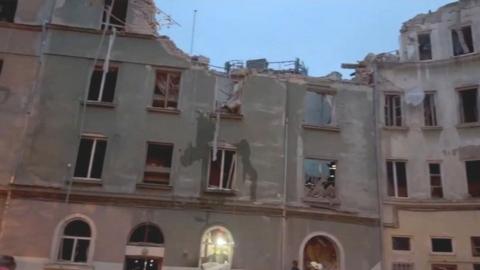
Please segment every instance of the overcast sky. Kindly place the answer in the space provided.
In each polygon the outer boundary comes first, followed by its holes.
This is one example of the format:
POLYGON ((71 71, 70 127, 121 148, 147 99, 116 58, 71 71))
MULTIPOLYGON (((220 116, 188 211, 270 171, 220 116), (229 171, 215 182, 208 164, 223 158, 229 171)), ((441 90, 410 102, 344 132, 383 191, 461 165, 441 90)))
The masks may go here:
POLYGON ((403 22, 419 13, 425 13, 453 1, 451 0, 235 0, 155 0, 159 8, 173 17, 182 26, 177 26, 161 29, 161 34, 168 35, 180 48, 189 53, 191 41, 193 10, 198 9, 194 48, 193 53, 208 56, 211 60, 211 64, 222 66, 225 61, 234 59, 245 60, 259 58, 266 58, 270 61, 292 60, 298 57, 303 60, 309 69, 309 75, 322 76, 336 70, 346 74, 350 72, 340 68, 341 63, 353 63, 364 58, 370 52, 380 53, 398 49, 398 40, 399 30, 403 22))

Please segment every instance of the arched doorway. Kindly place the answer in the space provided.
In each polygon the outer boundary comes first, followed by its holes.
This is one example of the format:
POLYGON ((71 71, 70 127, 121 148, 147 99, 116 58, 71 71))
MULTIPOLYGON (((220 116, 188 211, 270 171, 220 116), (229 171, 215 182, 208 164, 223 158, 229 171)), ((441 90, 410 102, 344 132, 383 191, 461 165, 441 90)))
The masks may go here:
POLYGON ((200 265, 201 269, 205 270, 214 269, 231 269, 234 247, 234 243, 233 238, 231 234, 226 228, 219 226, 214 226, 205 231, 202 237, 201 244, 200 265))
POLYGON ((130 235, 126 249, 125 266, 125 270, 161 270, 164 254, 164 237, 162 231, 156 225, 149 223, 145 223, 137 226, 130 235))
POLYGON ((301 256, 300 261, 302 270, 343 270, 341 263, 343 262, 342 253, 339 246, 337 241, 333 238, 327 235, 323 234, 316 234, 310 236, 305 240, 301 250, 301 256))

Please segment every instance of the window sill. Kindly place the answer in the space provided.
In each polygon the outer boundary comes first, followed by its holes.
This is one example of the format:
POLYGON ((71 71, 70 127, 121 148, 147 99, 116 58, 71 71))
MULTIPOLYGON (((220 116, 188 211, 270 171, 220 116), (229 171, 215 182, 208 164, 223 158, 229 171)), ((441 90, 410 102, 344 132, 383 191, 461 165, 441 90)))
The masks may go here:
POLYGON ((427 131, 439 131, 443 130, 443 127, 439 126, 425 126, 421 127, 422 130, 427 131))
POLYGON ((73 178, 72 180, 72 184, 75 185, 92 186, 101 186, 103 185, 103 181, 101 179, 83 178, 73 178))
POLYGON ((430 252, 430 256, 456 256, 456 254, 452 252, 444 252, 446 253, 440 252, 430 252))
POLYGON ((159 113, 172 114, 178 115, 182 112, 178 109, 170 109, 158 107, 154 107, 151 106, 147 107, 147 111, 155 113, 159 113))
POLYGON ((385 130, 394 131, 408 131, 409 129, 409 127, 403 126, 383 126, 384 131, 385 130))
POLYGON ((456 125, 457 129, 472 128, 480 127, 480 122, 473 122, 471 123, 463 123, 456 125))
POLYGON ((317 198, 303 197, 302 200, 304 203, 309 205, 313 207, 324 207, 331 206, 329 207, 341 205, 340 204, 340 202, 338 198, 330 198, 332 199, 324 198, 317 198))
POLYGON ((112 102, 108 102, 94 101, 81 101, 81 104, 84 105, 91 107, 111 108, 115 108, 116 106, 116 104, 112 102))
POLYGON ((236 195, 236 191, 231 189, 218 189, 206 188, 208 189, 204 190, 204 193, 209 194, 217 195, 230 196, 234 196, 236 195))
MULTIPOLYGON (((239 120, 242 120, 243 118, 243 114, 227 113, 220 113, 219 115, 221 119, 239 120)), ((217 114, 215 112, 211 112, 213 113, 210 113, 210 118, 216 118, 217 114)))
POLYGON ((94 268, 92 265, 80 263, 59 262, 58 262, 54 262, 56 263, 49 263, 45 265, 44 270, 62 270, 66 269, 71 270, 93 270, 94 268))
POLYGON ((340 132, 340 128, 337 126, 321 126, 306 124, 302 124, 302 126, 304 129, 313 130, 323 131, 336 132, 340 132))
POLYGON ((174 188, 170 185, 156 184, 149 183, 145 183, 141 182, 143 183, 137 183, 136 186, 137 189, 148 190, 155 190, 166 191, 170 191, 174 188))

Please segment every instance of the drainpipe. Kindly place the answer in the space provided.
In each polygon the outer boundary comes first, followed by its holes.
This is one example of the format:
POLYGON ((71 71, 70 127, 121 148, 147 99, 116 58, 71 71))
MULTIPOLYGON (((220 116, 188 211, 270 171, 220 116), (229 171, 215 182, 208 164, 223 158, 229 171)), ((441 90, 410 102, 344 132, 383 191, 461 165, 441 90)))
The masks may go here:
POLYGON ((284 117, 284 156, 283 189, 282 212, 282 236, 281 240, 282 247, 281 260, 282 270, 286 270, 286 263, 285 259, 286 255, 287 227, 286 218, 287 210, 286 212, 287 194, 287 175, 288 153, 288 101, 289 85, 289 81, 286 81, 286 87, 284 117))
POLYGON ((374 156, 376 167, 375 174, 377 186, 377 198, 379 218, 379 226, 380 250, 381 260, 380 264, 382 269, 386 269, 385 259, 384 244, 384 224, 383 219, 384 215, 383 208, 383 186, 381 177, 382 173, 382 165, 383 161, 382 157, 381 138, 381 134, 379 130, 381 126, 380 124, 379 111, 378 109, 380 104, 379 101, 379 93, 377 88, 378 82, 378 66, 376 60, 374 60, 373 65, 373 78, 374 80, 372 89, 373 103, 374 134, 375 147, 374 156))

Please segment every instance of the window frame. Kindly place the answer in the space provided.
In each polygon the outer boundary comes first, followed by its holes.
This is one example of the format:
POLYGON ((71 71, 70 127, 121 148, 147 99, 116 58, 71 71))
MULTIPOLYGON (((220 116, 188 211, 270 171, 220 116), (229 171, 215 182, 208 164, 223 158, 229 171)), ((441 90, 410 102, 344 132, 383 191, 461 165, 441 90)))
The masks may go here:
POLYGON ((429 61, 433 60, 433 51, 432 36, 432 32, 430 31, 423 31, 417 33, 417 44, 418 60, 423 62, 424 61, 429 61), (423 35, 428 35, 429 39, 430 47, 430 58, 426 59, 422 59, 421 54, 420 45, 421 45, 419 41, 420 40, 420 36, 422 36, 423 35))
MULTIPOLYGON (((406 126, 406 121, 404 103, 404 93, 399 91, 384 91, 383 94, 383 123, 384 127, 389 128, 405 128, 406 126), (387 120, 387 115, 386 111, 387 105, 387 96, 398 96, 400 100, 400 119, 401 123, 399 126, 397 123, 395 115, 393 116, 392 120, 392 124, 389 124, 387 120)), ((395 110, 395 107, 392 109, 395 110)))
POLYGON ((450 36, 450 40, 452 57, 460 57, 466 55, 474 54, 476 52, 475 43, 476 43, 475 36, 475 32, 473 28, 474 23, 472 22, 466 22, 459 25, 457 25, 449 27, 450 36), (453 35, 453 31, 456 31, 461 30, 466 27, 470 27, 470 33, 472 37, 472 46, 473 50, 471 52, 459 54, 455 54, 455 48, 453 35))
POLYGON ((480 244, 477 248, 474 244, 474 238, 477 238, 479 241, 480 243, 480 236, 470 236, 471 247, 472 253, 472 257, 480 257, 480 244), (478 252, 476 252, 476 249, 478 249, 478 252))
POLYGON ((16 23, 16 17, 18 10, 18 2, 19 2, 18 0, 15 0, 11 2, 15 2, 14 4, 12 17, 8 19, 3 21, 1 19, 0 22, 9 23, 16 23))
POLYGON ((476 158, 478 159, 469 159, 463 160, 465 171, 465 179, 467 186, 467 194, 472 198, 480 198, 480 194, 475 196, 471 194, 470 189, 468 174, 467 167, 467 162, 480 162, 480 158, 476 158))
POLYGON ((98 178, 95 178, 91 177, 91 173, 93 165, 93 160, 94 160, 97 141, 105 141, 106 143, 106 147, 105 152, 103 157, 102 174, 105 166, 105 161, 107 156, 108 144, 108 139, 106 136, 99 134, 85 133, 80 136, 80 141, 77 148, 77 155, 75 161, 75 166, 73 172, 73 180, 98 181, 98 182, 102 181, 102 177, 98 178), (87 176, 85 177, 79 176, 75 176, 75 172, 78 161, 78 157, 80 150, 81 139, 90 139, 94 141, 90 153, 89 162, 89 166, 87 172, 87 176))
MULTIPOLYGON (((408 235, 391 235, 390 240, 391 238, 391 248, 394 253, 412 253, 413 251, 412 241, 413 237, 408 235), (407 238, 409 241, 409 249, 407 250, 402 250, 394 249, 393 243, 394 245, 393 238, 407 238)), ((400 261, 399 263, 401 263, 400 261)))
MULTIPOLYGON (((109 21, 109 24, 107 30, 112 31, 114 27, 116 31, 124 32, 126 29, 128 22, 129 5, 128 0, 124 0, 127 2, 125 12, 125 17, 123 22, 121 18, 117 18, 117 17, 113 15, 113 6, 111 10, 110 18, 106 17, 109 11, 109 5, 107 6, 106 0, 103 0, 102 6, 102 10, 103 10, 101 19, 100 24, 100 29, 104 30, 107 25, 107 21, 109 21), (113 24, 112 21, 112 17, 122 22, 122 24, 113 24)), ((113 0, 109 0, 111 4, 112 1, 113 0)), ((121 1, 119 0, 114 0, 117 1, 121 1)))
POLYGON ((211 192, 233 192, 236 190, 234 189, 235 185, 238 171, 238 151, 236 147, 231 145, 222 143, 218 143, 217 151, 232 151, 234 152, 232 160, 234 164, 235 168, 233 174, 230 188, 223 188, 223 180, 225 161, 225 154, 222 154, 222 159, 220 167, 220 176, 219 180, 220 180, 218 188, 212 187, 210 185, 210 181, 211 167, 213 160, 212 153, 213 155, 213 147, 211 146, 209 150, 209 160, 207 173, 206 186, 206 191, 211 192))
POLYGON ((303 121, 303 125, 308 127, 329 128, 334 128, 338 127, 337 112, 337 91, 329 86, 307 85, 304 98, 303 103, 304 108, 306 108, 306 104, 307 92, 311 92, 322 96, 322 102, 325 102, 325 96, 332 96, 332 106, 330 112, 331 118, 331 122, 328 124, 320 124, 309 122, 305 120, 307 113, 308 112, 304 109, 303 121))
POLYGON ((103 63, 99 63, 94 66, 92 72, 90 76, 88 91, 87 95, 86 100, 87 103, 96 104, 114 104, 115 102, 117 86, 119 76, 120 72, 120 63, 116 62, 110 62, 109 69, 106 74, 105 77, 105 83, 103 91, 101 93, 101 78, 100 81, 100 87, 98 95, 96 100, 90 99, 89 98, 90 93, 91 89, 92 80, 93 76, 96 71, 101 71, 103 77, 103 63), (113 90, 113 96, 112 101, 103 101, 103 96, 105 93, 105 88, 107 80, 108 73, 112 71, 116 71, 115 86, 113 90))
POLYGON ((301 180, 302 182, 303 198, 304 200, 313 201, 321 201, 319 202, 326 201, 331 202, 332 200, 335 201, 339 199, 338 184, 338 175, 339 163, 340 163, 338 159, 308 155, 303 158, 302 167, 302 175, 303 175, 301 180), (326 163, 330 162, 334 162, 335 164, 335 176, 334 183, 335 193, 335 197, 333 198, 316 198, 308 196, 305 192, 306 182, 305 175, 305 161, 308 160, 313 160, 326 163))
POLYGON ((214 225, 206 228, 203 232, 200 240, 199 259, 198 257, 199 265, 200 269, 202 265, 202 259, 205 258, 203 253, 206 253, 205 247, 208 245, 216 245, 215 243, 211 244, 205 242, 205 238, 206 238, 208 234, 215 230, 223 230, 226 235, 227 239, 226 238, 227 241, 225 245, 228 245, 231 249, 231 253, 229 257, 229 264, 231 269, 233 265, 233 258, 234 260, 236 246, 234 237, 230 230, 225 226, 221 225, 214 225))
MULTIPOLYGON (((444 180, 442 161, 430 160, 428 161, 427 162, 427 172, 429 181, 430 193, 430 198, 433 199, 437 200, 438 199, 443 199, 445 198, 444 185, 444 180), (439 186, 442 190, 442 197, 433 197, 433 189, 434 187, 432 185, 432 176, 438 176, 440 177, 440 186, 439 186), (437 175, 436 174, 432 175, 430 171, 430 165, 438 165, 440 170, 440 173, 437 175)), ((437 188, 439 187, 437 186, 436 186, 437 188)))
POLYGON ((401 199, 407 199, 409 198, 408 181, 408 160, 402 159, 386 159, 385 164, 385 178, 387 182, 386 189, 386 193, 388 198, 401 199), (403 163, 405 164, 405 168, 406 196, 399 196, 398 193, 398 179, 397 174, 396 163, 403 163), (388 194, 388 180, 389 182, 388 175, 388 162, 392 162, 393 170, 393 175, 394 179, 393 180, 394 194, 395 195, 391 196, 388 194))
POLYGON ((455 89, 457 93, 458 103, 459 121, 459 125, 475 125, 480 124, 480 85, 470 85, 468 86, 464 86, 455 88, 455 89), (465 122, 464 107, 463 100, 461 95, 461 91, 462 92, 470 90, 474 90, 475 89, 477 94, 476 103, 476 107, 477 113, 475 122, 465 122))
POLYGON ((145 155, 145 159, 143 165, 144 167, 141 184, 164 186, 171 186, 173 169, 174 167, 175 144, 173 143, 162 142, 152 141, 148 141, 146 142, 145 155), (172 153, 170 159, 170 166, 169 171, 168 184, 155 183, 149 182, 145 182, 145 173, 147 173, 147 165, 148 155, 149 145, 156 145, 167 146, 171 147, 172 153))
POLYGON ((154 110, 165 111, 173 111, 171 112, 179 111, 182 91, 182 87, 184 74, 183 73, 183 69, 172 68, 166 67, 153 67, 154 75, 154 81, 151 94, 152 92, 150 103, 147 107, 154 110), (176 102, 176 108, 168 108, 168 97, 169 89, 167 89, 167 94, 163 102, 163 106, 154 106, 155 98, 155 91, 157 86, 157 82, 158 74, 164 71, 167 75, 167 86, 170 80, 170 76, 173 72, 179 75, 178 96, 176 102))
POLYGON ((456 252, 454 237, 448 236, 435 235, 431 235, 429 239, 430 247, 430 254, 433 255, 438 255, 443 256, 441 255, 448 256, 453 256, 457 253, 456 252), (433 248, 433 239, 448 239, 451 241, 452 251, 450 252, 442 252, 434 251, 433 248))
POLYGON ((423 123, 424 127, 430 127, 428 128, 435 127, 439 127, 437 103, 438 98, 437 97, 437 92, 435 91, 425 91, 425 99, 427 95, 433 96, 432 97, 430 105, 430 112, 432 116, 432 121, 433 125, 427 125, 427 124, 426 112, 425 103, 426 98, 422 103, 423 107, 423 116, 424 120, 423 123))

